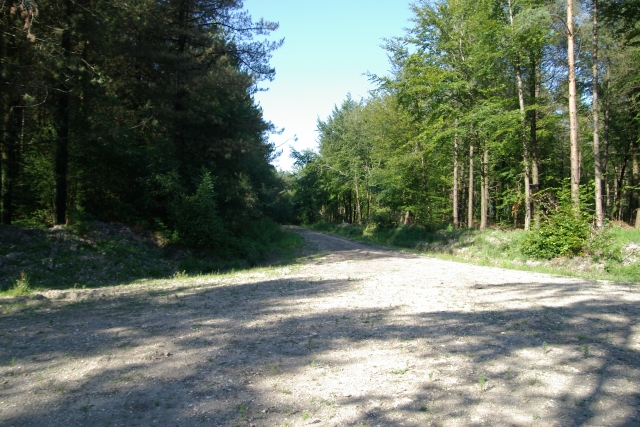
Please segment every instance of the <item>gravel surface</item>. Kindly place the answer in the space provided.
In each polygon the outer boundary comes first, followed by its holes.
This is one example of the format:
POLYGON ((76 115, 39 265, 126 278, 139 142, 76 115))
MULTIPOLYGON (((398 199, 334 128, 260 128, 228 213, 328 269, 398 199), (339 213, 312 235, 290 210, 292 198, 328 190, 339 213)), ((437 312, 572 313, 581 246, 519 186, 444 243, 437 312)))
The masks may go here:
POLYGON ((0 297, 0 426, 7 426, 405 426, 640 426, 640 324, 640 297, 635 286, 475 266, 408 254, 296 228, 313 247, 300 265, 266 268, 231 274, 165 279, 89 290, 51 291, 27 297, 0 297))

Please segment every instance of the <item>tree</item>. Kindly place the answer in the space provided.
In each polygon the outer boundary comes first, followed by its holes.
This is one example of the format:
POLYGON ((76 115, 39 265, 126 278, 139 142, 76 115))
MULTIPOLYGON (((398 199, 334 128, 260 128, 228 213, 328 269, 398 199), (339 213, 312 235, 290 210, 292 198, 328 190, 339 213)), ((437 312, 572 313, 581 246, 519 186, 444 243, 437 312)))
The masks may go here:
POLYGON ((196 0, 159 2, 125 1, 56 0, 40 4, 25 0, 0 9, 1 127, 0 198, 3 222, 18 221, 25 224, 51 224, 73 221, 77 211, 99 218, 173 228, 180 226, 171 211, 179 194, 195 194, 207 172, 216 183, 216 192, 208 192, 231 239, 246 232, 246 222, 261 219, 276 201, 275 190, 283 187, 282 180, 270 163, 275 149, 267 140, 274 126, 266 122, 253 98, 257 82, 274 78, 269 56, 281 43, 258 39, 276 29, 278 24, 252 19, 236 0, 196 0))
POLYGON ((603 218, 604 220, 602 201, 602 177, 600 155, 599 126, 598 83, 598 23, 597 12, 598 14, 597 0, 593 0, 593 25, 592 72, 593 76, 592 89, 592 103, 593 125, 593 146, 595 174, 595 208, 596 226, 600 229, 603 225, 603 218))
POLYGON ((574 44, 575 32, 574 23, 573 0, 567 0, 567 6, 566 10, 567 14, 566 26, 567 34, 568 82, 569 122, 570 146, 571 172, 571 197, 574 204, 574 210, 577 216, 580 209, 580 195, 579 191, 580 177, 578 127, 576 78, 575 67, 575 48, 574 44))

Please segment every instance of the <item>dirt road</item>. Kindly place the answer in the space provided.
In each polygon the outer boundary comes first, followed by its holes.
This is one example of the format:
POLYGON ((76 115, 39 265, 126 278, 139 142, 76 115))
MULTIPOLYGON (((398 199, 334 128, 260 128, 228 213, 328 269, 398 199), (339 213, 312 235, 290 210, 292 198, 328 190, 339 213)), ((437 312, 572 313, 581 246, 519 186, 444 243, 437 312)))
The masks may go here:
POLYGON ((298 229, 316 249, 302 264, 226 275, 172 278, 108 288, 46 293, 25 298, 0 298, 0 425, 5 426, 393 426, 615 426, 640 425, 640 297, 638 287, 468 265, 417 256, 298 229))

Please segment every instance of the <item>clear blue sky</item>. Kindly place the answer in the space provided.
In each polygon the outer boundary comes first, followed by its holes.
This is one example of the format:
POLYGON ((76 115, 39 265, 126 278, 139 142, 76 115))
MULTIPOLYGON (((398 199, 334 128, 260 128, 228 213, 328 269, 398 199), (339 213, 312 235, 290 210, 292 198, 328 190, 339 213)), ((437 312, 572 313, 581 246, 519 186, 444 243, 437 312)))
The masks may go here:
POLYGON ((285 38, 284 45, 274 53, 271 63, 276 69, 275 81, 260 84, 269 91, 256 94, 256 99, 263 109, 265 119, 272 122, 276 127, 286 129, 281 135, 271 135, 271 141, 278 145, 282 144, 283 153, 275 163, 281 169, 290 170, 292 162, 289 158, 289 144, 298 150, 316 147, 317 134, 316 129, 317 118, 326 119, 336 104, 340 105, 349 92, 355 100, 367 96, 369 90, 373 88, 364 74, 368 72, 379 75, 386 75, 390 67, 386 53, 380 46, 384 39, 404 35, 404 28, 411 26, 409 21, 411 14, 408 0, 244 0, 244 7, 255 20, 262 18, 266 20, 279 22, 280 28, 272 34, 272 39, 285 38), (297 143, 292 139, 295 134, 298 138, 297 143))

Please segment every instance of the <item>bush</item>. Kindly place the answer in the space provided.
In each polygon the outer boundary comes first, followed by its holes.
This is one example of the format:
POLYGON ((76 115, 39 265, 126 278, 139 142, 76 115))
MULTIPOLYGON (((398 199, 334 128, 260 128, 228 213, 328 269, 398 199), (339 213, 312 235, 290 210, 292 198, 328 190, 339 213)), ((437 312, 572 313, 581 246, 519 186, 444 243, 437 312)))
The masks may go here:
POLYGON ((375 207, 372 209, 372 213, 369 219, 369 223, 376 228, 391 228, 395 226, 397 219, 390 207, 383 207, 379 208, 375 207))
POLYGON ((242 239, 243 245, 244 255, 249 265, 255 265, 264 258, 267 252, 272 249, 274 243, 283 238, 283 233, 279 224, 272 220, 267 218, 260 219, 262 220, 253 221, 248 224, 246 236, 242 239))
POLYGON ((214 249, 221 249, 225 244, 225 240, 228 236, 222 220, 218 215, 214 189, 214 181, 210 174, 206 172, 195 194, 190 196, 181 195, 170 208, 175 229, 179 241, 190 247, 199 248, 207 247, 214 249))
POLYGON ((557 257, 579 255, 587 248, 590 234, 590 223, 588 214, 581 212, 577 215, 575 214, 568 187, 564 186, 557 194, 557 200, 550 196, 550 200, 546 203, 547 215, 539 230, 532 231, 523 241, 522 252, 526 255, 536 258, 551 259, 557 257))

